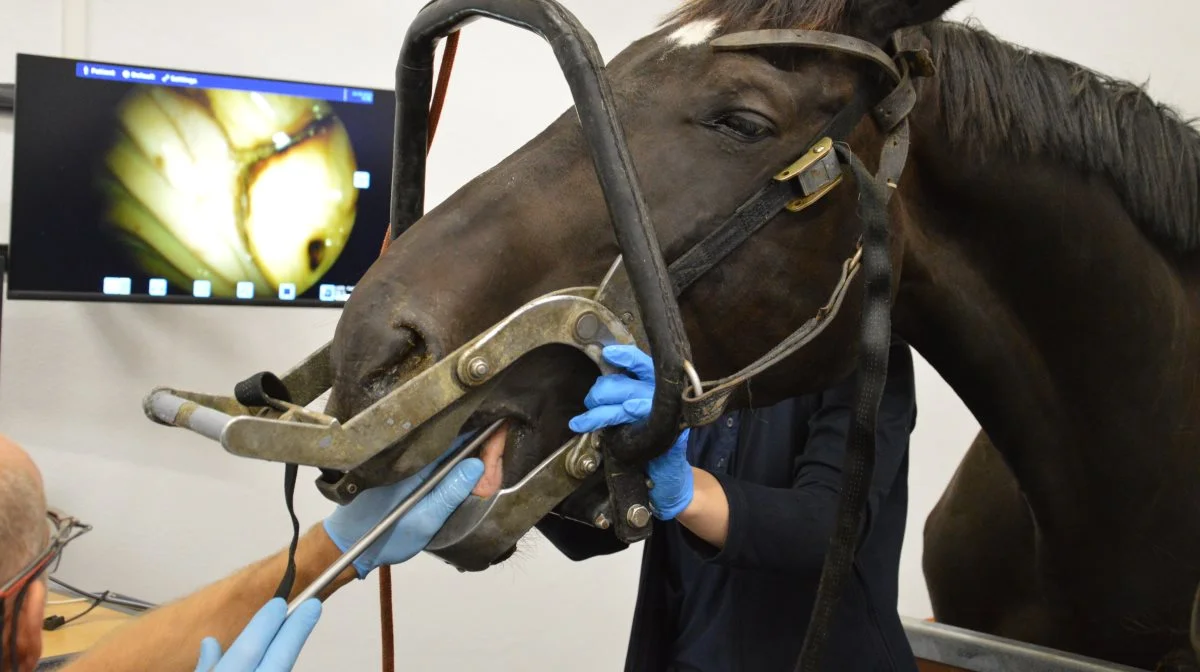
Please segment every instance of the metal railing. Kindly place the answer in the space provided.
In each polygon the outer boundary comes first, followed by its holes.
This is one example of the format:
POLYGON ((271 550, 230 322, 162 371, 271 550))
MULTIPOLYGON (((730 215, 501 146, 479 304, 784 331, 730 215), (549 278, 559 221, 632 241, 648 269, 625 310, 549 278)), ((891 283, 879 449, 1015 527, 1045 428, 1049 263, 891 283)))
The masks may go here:
POLYGON ((920 661, 927 661, 971 672, 1147 672, 1139 669, 955 627, 903 616, 902 621, 915 656, 920 661))

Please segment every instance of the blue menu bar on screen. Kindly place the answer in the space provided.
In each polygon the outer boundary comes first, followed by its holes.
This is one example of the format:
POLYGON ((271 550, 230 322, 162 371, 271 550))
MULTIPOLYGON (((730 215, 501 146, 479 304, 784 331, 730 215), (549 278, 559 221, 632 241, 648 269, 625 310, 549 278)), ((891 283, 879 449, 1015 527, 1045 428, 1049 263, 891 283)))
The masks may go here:
POLYGON ((220 89, 285 95, 356 104, 374 104, 374 94, 373 90, 355 89, 343 87, 248 78, 161 70, 117 65, 76 62, 76 76, 81 78, 116 81, 137 84, 204 89, 220 89))

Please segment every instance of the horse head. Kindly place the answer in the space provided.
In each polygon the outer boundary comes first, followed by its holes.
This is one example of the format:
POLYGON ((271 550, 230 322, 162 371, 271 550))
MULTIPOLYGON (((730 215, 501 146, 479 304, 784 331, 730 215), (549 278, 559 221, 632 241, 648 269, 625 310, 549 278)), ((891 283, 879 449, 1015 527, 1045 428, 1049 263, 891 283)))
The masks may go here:
MULTIPOLYGON (((890 83, 879 64, 839 51, 778 45, 728 50, 710 48, 715 37, 747 30, 802 27, 856 37, 882 49, 895 31, 935 18, 955 2, 951 0, 845 2, 791 1, 726 3, 699 1, 683 5, 655 32, 624 49, 606 68, 619 120, 665 260, 670 263, 710 233, 821 138, 821 133, 864 89, 886 94, 890 83)), ((344 309, 331 346, 334 385, 326 412, 341 419, 352 417, 532 299, 563 288, 598 285, 620 251, 575 109, 570 110, 500 164, 475 178, 402 233, 363 277, 344 309)), ((678 296, 695 367, 708 378, 726 376, 754 362, 826 305, 863 233, 858 192, 843 185, 798 212, 785 209, 678 296)), ((475 494, 485 497, 519 480, 570 436, 567 419, 582 410, 585 393, 598 372, 591 360, 568 348, 548 347, 529 353, 499 379, 479 411, 509 417, 504 441, 485 456, 488 469, 475 494)), ((860 299, 852 288, 837 318, 805 347, 753 381, 754 404, 820 389, 849 374, 855 366, 860 299)), ((878 124, 858 116, 845 141, 873 171, 886 139, 878 124)), ((893 268, 902 257, 904 240, 893 234, 889 244, 893 268)), ((892 218, 901 216, 902 206, 891 200, 892 218)))

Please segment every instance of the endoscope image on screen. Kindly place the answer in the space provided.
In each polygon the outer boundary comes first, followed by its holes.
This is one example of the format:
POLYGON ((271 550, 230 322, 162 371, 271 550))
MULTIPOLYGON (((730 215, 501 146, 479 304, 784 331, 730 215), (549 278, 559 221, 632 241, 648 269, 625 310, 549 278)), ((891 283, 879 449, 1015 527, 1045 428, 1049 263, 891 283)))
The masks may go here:
POLYGON ((114 136, 97 179, 103 190, 105 223, 122 241, 143 272, 164 277, 179 289, 191 288, 197 280, 210 281, 212 296, 235 297, 238 282, 251 282, 256 293, 274 294, 284 285, 301 294, 315 284, 339 257, 355 224, 357 192, 353 182, 357 164, 344 124, 327 104, 313 99, 244 92, 146 87, 131 92, 121 101, 114 136))
POLYGON ((13 211, 9 292, 12 298, 88 298, 123 301, 144 300, 342 304, 377 254, 387 226, 394 98, 386 91, 262 80, 22 55, 18 59, 17 102, 15 117, 13 211))

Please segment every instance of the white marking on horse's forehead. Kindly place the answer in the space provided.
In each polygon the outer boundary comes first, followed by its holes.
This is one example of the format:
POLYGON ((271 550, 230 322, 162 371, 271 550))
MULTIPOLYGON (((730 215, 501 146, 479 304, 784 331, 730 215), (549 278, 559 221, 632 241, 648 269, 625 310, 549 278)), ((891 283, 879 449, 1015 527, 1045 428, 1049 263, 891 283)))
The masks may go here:
POLYGON ((701 19, 682 25, 668 36, 668 40, 680 46, 690 47, 704 44, 710 40, 720 27, 719 21, 715 19, 701 19))

